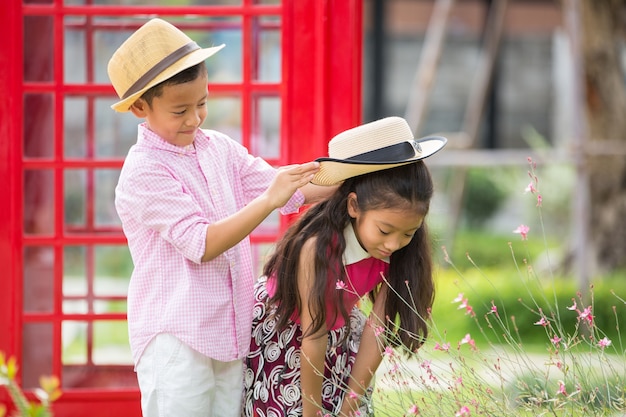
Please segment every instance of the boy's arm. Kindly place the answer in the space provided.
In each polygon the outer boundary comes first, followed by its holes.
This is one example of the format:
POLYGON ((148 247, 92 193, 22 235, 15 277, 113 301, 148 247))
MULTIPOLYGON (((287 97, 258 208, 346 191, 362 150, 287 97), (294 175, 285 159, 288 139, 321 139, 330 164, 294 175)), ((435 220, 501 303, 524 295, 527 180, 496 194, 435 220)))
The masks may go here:
POLYGON ((205 249, 202 262, 210 261, 237 244, 247 236, 274 210, 286 204, 296 190, 308 183, 319 168, 319 162, 310 162, 305 164, 288 166, 279 169, 269 187, 260 195, 236 213, 212 224, 207 227, 205 249))
POLYGON ((305 198, 305 204, 313 204, 326 199, 332 195, 339 187, 339 185, 328 186, 324 186, 316 185, 312 183, 308 183, 300 189, 303 194, 305 198))

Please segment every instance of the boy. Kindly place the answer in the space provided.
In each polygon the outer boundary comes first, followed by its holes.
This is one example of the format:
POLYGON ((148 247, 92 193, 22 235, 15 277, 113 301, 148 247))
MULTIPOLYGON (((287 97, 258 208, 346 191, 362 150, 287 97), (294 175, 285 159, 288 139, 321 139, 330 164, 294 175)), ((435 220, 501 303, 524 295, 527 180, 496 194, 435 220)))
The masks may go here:
POLYGON ((315 162, 274 169, 261 159, 250 156, 244 147, 219 132, 199 129, 207 114, 207 71, 204 61, 225 45, 202 49, 179 29, 160 19, 153 19, 133 33, 113 55, 108 66, 109 77, 121 100, 111 107, 119 112, 130 111, 145 122, 139 125, 137 142, 128 153, 117 185, 115 202, 135 267, 128 290, 128 319, 130 343, 142 397, 143 416, 239 416, 242 391, 242 362, 250 343, 254 276, 248 235, 275 209, 281 207, 283 212, 295 212, 304 202, 315 202, 333 190, 308 184, 320 165, 315 162))

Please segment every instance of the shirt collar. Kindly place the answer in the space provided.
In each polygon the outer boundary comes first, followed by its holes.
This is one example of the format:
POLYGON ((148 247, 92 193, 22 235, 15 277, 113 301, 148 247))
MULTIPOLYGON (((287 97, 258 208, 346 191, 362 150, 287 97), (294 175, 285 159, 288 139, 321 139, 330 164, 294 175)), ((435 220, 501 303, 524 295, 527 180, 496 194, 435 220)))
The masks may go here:
MULTIPOLYGON (((350 265, 371 257, 371 255, 362 247, 357 238, 353 228, 352 222, 349 222, 348 226, 344 230, 343 234, 346 242, 346 247, 344 253, 344 259, 345 265, 350 265)), ((387 263, 389 263, 389 257, 382 260, 387 263)))
POLYGON ((196 135, 194 139, 194 143, 185 147, 180 147, 172 144, 166 141, 156 133, 150 130, 145 122, 139 125, 137 144, 178 154, 191 155, 195 154, 196 152, 195 146, 203 142, 201 139, 206 137, 202 129, 197 129, 196 135))

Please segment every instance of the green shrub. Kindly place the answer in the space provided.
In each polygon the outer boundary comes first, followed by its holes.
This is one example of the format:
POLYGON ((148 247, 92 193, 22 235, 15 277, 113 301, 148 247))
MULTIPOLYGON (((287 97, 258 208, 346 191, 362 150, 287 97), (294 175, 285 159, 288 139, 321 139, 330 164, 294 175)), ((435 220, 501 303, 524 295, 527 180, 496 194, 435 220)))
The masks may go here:
MULTIPOLYGON (((445 330, 451 339, 461 339, 470 328, 475 328, 474 318, 469 315, 459 317, 458 304, 451 302, 462 292, 469 300, 478 318, 482 318, 491 311, 493 301, 501 317, 519 338, 519 342, 527 346, 544 346, 547 340, 543 326, 534 325, 540 318, 539 308, 547 314, 556 316, 547 318, 557 320, 556 314, 564 329, 575 329, 578 323, 576 312, 568 309, 577 301, 577 305, 581 306, 581 298, 592 305, 592 312, 596 326, 606 332, 605 336, 617 343, 626 343, 626 338, 620 333, 618 320, 619 314, 613 309, 624 308, 624 302, 617 295, 626 293, 626 281, 617 273, 610 276, 597 278, 592 288, 579 294, 574 278, 562 277, 541 281, 532 276, 520 278, 518 270, 499 268, 464 272, 464 278, 460 280, 457 272, 441 268, 437 275, 437 293, 433 309, 433 317, 440 330, 445 330)), ((489 339, 503 337, 494 331, 488 335, 489 339)), ((487 336, 476 334, 476 340, 485 340, 487 336)))

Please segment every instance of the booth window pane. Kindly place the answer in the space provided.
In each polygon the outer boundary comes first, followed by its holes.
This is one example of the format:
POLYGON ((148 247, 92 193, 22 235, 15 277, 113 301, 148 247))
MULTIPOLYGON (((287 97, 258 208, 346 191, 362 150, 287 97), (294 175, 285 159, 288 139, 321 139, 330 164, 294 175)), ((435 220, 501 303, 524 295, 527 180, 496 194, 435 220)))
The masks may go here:
POLYGON ((99 365, 132 365, 133 363, 128 336, 128 327, 126 321, 120 320, 99 320, 93 322, 93 350, 92 359, 94 364, 99 365))
POLYGON ((87 314, 89 311, 89 305, 86 298, 89 290, 87 273, 86 246, 64 246, 63 277, 62 289, 63 293, 63 313, 68 314, 87 314))
POLYGON ((208 70, 209 84, 214 83, 238 83, 243 80, 242 59, 242 18, 235 16, 202 18, 180 17, 172 17, 167 20, 184 32, 203 48, 224 44, 227 46, 205 61, 208 70))
POLYGON ((252 74, 252 78, 262 82, 280 82, 281 78, 281 39, 280 16, 264 16, 254 19, 254 23, 255 32, 253 38, 256 42, 252 49, 256 52, 252 55, 258 60, 253 65, 255 72, 252 74))
POLYGON ((106 158, 125 157, 131 146, 136 143, 137 135, 137 125, 143 121, 135 117, 131 112, 117 113, 109 107, 119 100, 113 99, 95 99, 94 113, 95 125, 95 158, 106 158))
POLYGON ((88 322, 80 321, 71 321, 67 320, 62 323, 62 364, 87 364, 88 355, 87 340, 88 336, 88 322))
POLYGON ((53 311, 54 305, 54 251, 52 247, 46 246, 28 246, 24 248, 23 287, 23 298, 24 312, 29 313, 49 313, 53 311))
POLYGON ((23 67, 24 81, 29 82, 48 82, 52 81, 54 75, 53 68, 54 63, 53 34, 53 18, 50 16, 24 16, 24 41, 23 50, 29 52, 23 54, 23 67))
POLYGON ((117 296, 126 297, 128 286, 130 276, 133 270, 133 264, 127 245, 99 245, 94 247, 94 270, 95 268, 94 292, 96 296, 117 296))
POLYGON ((82 84, 87 82, 87 42, 85 30, 86 17, 82 16, 70 16, 64 18, 65 25, 64 38, 64 79, 66 83, 71 83, 82 84))
POLYGON ((64 171, 64 203, 65 229, 84 229, 86 226, 86 212, 87 184, 86 171, 83 169, 68 169, 64 171))
POLYGON ((87 117, 87 100, 83 97, 66 97, 64 101, 64 156, 67 158, 85 158, 87 155, 87 129, 86 125, 87 117))
POLYGON ((22 359, 20 364, 21 368, 22 383, 22 387, 29 390, 40 387, 39 378, 43 375, 52 375, 53 371, 53 327, 51 323, 26 323, 23 325, 22 340, 22 359))
POLYGON ((52 94, 24 94, 23 110, 24 130, 24 157, 31 158, 52 158, 54 150, 54 107, 52 94))
POLYGON ((95 171, 94 197, 95 221, 95 227, 112 226, 122 226, 117 214, 114 203, 115 199, 115 189, 119 176, 120 170, 116 169, 99 169, 95 171))
POLYGON ((216 96, 209 94, 209 98, 207 101, 208 114, 202 127, 206 129, 213 129, 225 134, 242 144, 242 105, 240 97, 224 96, 216 96))
POLYGON ((251 139, 251 153, 262 157, 266 159, 278 159, 280 156, 280 133, 280 127, 281 101, 279 97, 260 96, 254 98, 253 104, 254 108, 253 131, 253 135, 251 139))
POLYGON ((52 235, 54 231, 55 208, 54 201, 54 174, 53 170, 24 170, 24 233, 34 235, 52 235))

